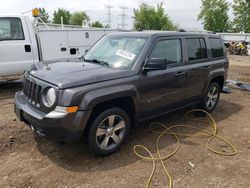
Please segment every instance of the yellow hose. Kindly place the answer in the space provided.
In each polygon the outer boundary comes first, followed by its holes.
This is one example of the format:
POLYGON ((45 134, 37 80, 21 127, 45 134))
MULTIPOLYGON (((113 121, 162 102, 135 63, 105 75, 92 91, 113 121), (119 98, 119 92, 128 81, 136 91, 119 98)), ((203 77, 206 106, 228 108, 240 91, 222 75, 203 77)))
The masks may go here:
POLYGON ((149 149, 142 145, 135 145, 133 149, 135 154, 142 159, 147 161, 151 161, 152 163, 152 170, 147 182, 146 187, 149 187, 150 184, 154 174, 156 167, 156 162, 160 161, 166 175, 167 175, 169 184, 169 188, 172 188, 172 179, 164 163, 164 161, 174 155, 178 150, 180 146, 180 141, 178 136, 194 136, 191 134, 186 134, 176 133, 171 130, 178 127, 194 129, 206 134, 200 134, 197 136, 210 136, 206 144, 206 147, 211 151, 215 153, 220 155, 231 156, 235 155, 237 152, 235 148, 230 142, 223 138, 217 135, 217 126, 215 121, 213 117, 207 112, 203 110, 199 109, 193 109, 195 110, 188 111, 185 115, 186 119, 196 121, 209 123, 212 126, 213 130, 212 132, 207 131, 193 126, 185 125, 176 125, 169 127, 161 123, 156 122, 149 125, 149 128, 151 132, 160 134, 157 139, 155 144, 156 144, 157 157, 154 157, 152 153, 149 149), (162 157, 160 151, 159 146, 159 142, 161 138, 162 137, 167 134, 173 135, 177 142, 177 145, 173 152, 172 151, 169 155, 163 156, 162 157), (224 142, 229 146, 232 148, 232 152, 222 152, 214 149, 209 146, 210 142, 215 138, 217 138, 224 142), (198 120, 190 117, 189 115, 194 112, 200 112, 205 113, 209 121, 203 120, 198 120), (159 131, 153 130, 152 126, 160 126, 165 129, 163 131, 159 131), (150 156, 146 156, 139 154, 138 149, 142 149, 146 151, 146 152, 150 156))

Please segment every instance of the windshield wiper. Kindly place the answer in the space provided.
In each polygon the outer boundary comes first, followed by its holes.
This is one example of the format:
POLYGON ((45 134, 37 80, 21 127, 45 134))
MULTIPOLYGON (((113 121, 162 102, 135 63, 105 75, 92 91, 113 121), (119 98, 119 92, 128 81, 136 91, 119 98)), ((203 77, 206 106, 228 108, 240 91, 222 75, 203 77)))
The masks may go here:
POLYGON ((104 66, 109 66, 109 63, 108 62, 96 59, 84 59, 85 62, 92 62, 100 64, 104 66))

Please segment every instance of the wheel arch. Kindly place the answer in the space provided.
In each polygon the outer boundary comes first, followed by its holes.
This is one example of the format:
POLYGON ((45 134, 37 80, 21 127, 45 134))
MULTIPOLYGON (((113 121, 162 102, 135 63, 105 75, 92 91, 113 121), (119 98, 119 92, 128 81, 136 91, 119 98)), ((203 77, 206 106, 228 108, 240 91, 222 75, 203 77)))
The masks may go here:
POLYGON ((225 71, 217 71, 219 72, 210 73, 207 81, 204 87, 202 94, 203 95, 206 91, 209 86, 212 82, 217 82, 220 86, 221 91, 223 87, 225 82, 225 73, 226 75, 225 71))
POLYGON ((85 95, 84 99, 81 104, 80 107, 84 109, 85 108, 91 109, 91 113, 86 126, 84 133, 85 134, 87 133, 91 124, 91 123, 96 116, 103 111, 109 108, 116 107, 123 109, 129 116, 131 121, 131 127, 133 127, 138 124, 140 112, 138 103, 139 99, 138 98, 137 93, 134 87, 132 88, 131 86, 123 87, 120 86, 119 88, 114 88, 110 89, 107 88, 100 90, 88 93, 89 94, 85 95))
POLYGON ((209 84, 209 85, 214 82, 217 82, 219 84, 221 91, 224 85, 224 76, 219 75, 221 76, 217 76, 212 79, 211 80, 209 84))

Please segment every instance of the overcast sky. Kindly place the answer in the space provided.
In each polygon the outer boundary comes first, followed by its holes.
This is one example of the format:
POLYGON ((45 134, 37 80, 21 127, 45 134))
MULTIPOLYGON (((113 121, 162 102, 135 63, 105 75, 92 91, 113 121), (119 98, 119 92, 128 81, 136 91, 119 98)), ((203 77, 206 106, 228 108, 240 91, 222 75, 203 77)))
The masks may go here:
MULTIPOLYGON (((195 29, 199 30, 203 29, 201 22, 197 22, 197 16, 200 12, 201 0, 137 0, 1 0, 0 9, 0 14, 21 14, 21 13, 32 9, 35 7, 44 7, 49 13, 51 19, 54 10, 59 8, 64 8, 70 11, 70 12, 82 10, 86 12, 91 18, 91 22, 99 20, 99 21, 103 22, 107 21, 107 9, 104 5, 112 5, 112 27, 117 28, 118 24, 121 23, 121 11, 120 7, 123 6, 128 8, 126 11, 127 16, 125 20, 128 29, 132 28, 133 21, 132 17, 134 8, 138 8, 141 3, 144 2, 151 5, 156 5, 157 3, 164 2, 164 7, 168 15, 176 25, 177 23, 181 28, 190 29, 195 29)), ((31 13, 24 14, 30 16, 31 13)))

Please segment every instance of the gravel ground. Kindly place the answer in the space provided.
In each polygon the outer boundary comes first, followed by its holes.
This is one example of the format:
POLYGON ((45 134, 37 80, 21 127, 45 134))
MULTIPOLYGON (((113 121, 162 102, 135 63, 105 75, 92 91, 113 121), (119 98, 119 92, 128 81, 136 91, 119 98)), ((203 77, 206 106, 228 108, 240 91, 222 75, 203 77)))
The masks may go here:
MULTIPOLYGON (((41 187, 69 187, 145 187, 148 178, 152 167, 151 163, 140 160, 133 152, 133 146, 137 144, 142 144, 150 148, 155 155, 154 143, 158 135, 153 133, 149 132, 147 126, 149 122, 144 123, 129 135, 129 139, 122 147, 119 151, 112 155, 104 158, 95 156, 89 153, 84 144, 79 142, 68 144, 62 144, 48 138, 36 138, 25 124, 18 121, 15 116, 13 109, 14 93, 22 88, 20 83, 8 84, 1 83, 0 89, 0 187, 22 187, 26 188, 41 187)), ((232 157, 217 155, 211 152, 204 146, 208 138, 181 137, 181 143, 179 151, 172 157, 164 162, 165 163, 173 179, 173 183, 174 187, 188 188, 213 187, 219 188, 224 187, 229 187, 233 188, 237 187, 246 188, 250 186, 250 93, 241 90, 233 89, 231 94, 222 94, 221 99, 217 108, 212 114, 218 125, 219 135, 231 141, 238 150, 238 154, 232 157)), ((250 57, 230 56, 230 62, 229 79, 235 79, 242 80, 250 82, 250 57)), ((161 122, 169 126, 176 123, 181 124, 188 124, 195 125, 195 123, 189 122, 184 119, 184 114, 190 109, 185 109, 153 120, 161 122)), ((167 187, 168 183, 168 179, 164 174, 160 164, 157 164, 157 168, 151 184, 152 187, 167 187)), ((175 141, 170 135, 163 138, 160 144, 161 153, 166 154, 170 153, 176 145, 175 141)), ((225 144, 215 139, 211 145, 221 151, 230 149, 225 144)), ((206 130, 212 130, 208 125, 200 124, 196 124, 206 130)), ((198 134, 197 132, 183 129, 181 133, 198 134)))

